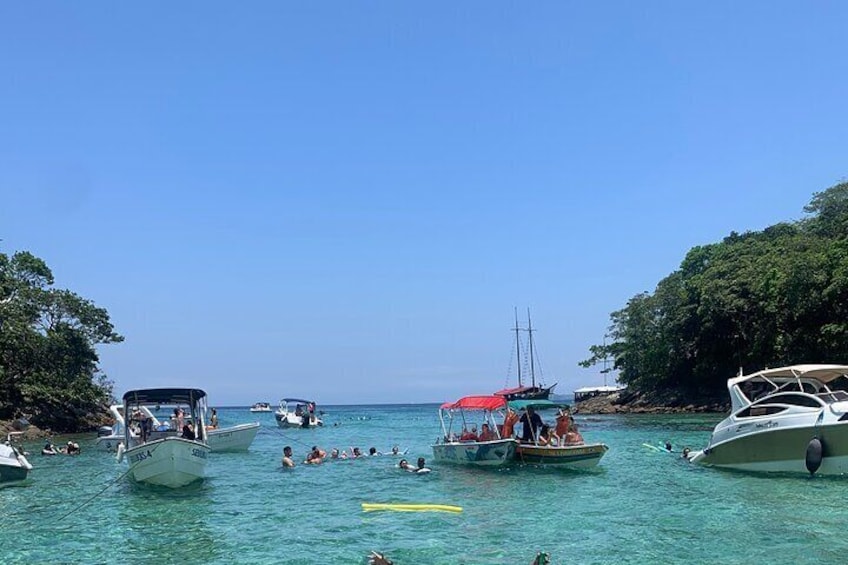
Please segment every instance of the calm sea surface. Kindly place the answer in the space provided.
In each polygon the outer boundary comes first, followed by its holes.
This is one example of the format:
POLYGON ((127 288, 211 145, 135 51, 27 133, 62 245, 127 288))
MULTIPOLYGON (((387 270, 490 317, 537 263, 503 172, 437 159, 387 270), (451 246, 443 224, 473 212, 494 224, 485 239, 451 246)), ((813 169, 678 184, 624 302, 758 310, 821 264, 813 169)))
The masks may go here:
POLYGON ((364 564, 371 549, 383 551, 398 564, 528 564, 539 549, 549 552, 554 563, 842 563, 848 555, 848 479, 765 476, 705 469, 688 464, 677 455, 656 452, 642 445, 671 441, 676 449, 704 446, 719 416, 577 416, 586 440, 606 442, 611 448, 596 470, 581 472, 531 468, 500 470, 466 469, 432 463, 429 445, 440 434, 435 405, 324 407, 326 427, 313 430, 279 430, 271 414, 250 414, 246 408, 218 410, 222 426, 260 420, 263 427, 248 453, 211 455, 207 480, 187 489, 172 491, 139 486, 117 478, 127 469, 112 456, 93 450, 94 435, 81 438, 82 456, 41 457, 39 444, 27 445, 35 468, 24 486, 0 489, 0 563, 305 563, 364 564), (329 451, 331 447, 389 450, 394 443, 409 449, 408 459, 426 456, 432 474, 416 476, 396 469, 397 458, 378 457, 280 469, 281 448, 291 445, 299 462, 314 443, 329 451), (362 502, 440 503, 464 507, 461 514, 427 513, 361 512, 362 502))

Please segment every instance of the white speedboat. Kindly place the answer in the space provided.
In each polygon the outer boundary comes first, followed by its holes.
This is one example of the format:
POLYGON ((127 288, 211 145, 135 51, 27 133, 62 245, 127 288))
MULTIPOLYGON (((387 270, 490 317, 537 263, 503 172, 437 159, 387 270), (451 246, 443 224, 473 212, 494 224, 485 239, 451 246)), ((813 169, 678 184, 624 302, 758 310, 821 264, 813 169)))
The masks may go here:
POLYGON ((123 413, 132 416, 130 425, 125 425, 125 440, 118 450, 118 460, 126 458, 129 466, 129 475, 137 482, 174 488, 181 487, 204 478, 207 460, 211 449, 208 444, 204 418, 206 393, 201 389, 181 388, 131 390, 123 396, 124 403, 123 413), (186 407, 184 425, 182 431, 174 429, 154 429, 143 415, 141 407, 162 406, 186 407), (140 421, 138 437, 131 434, 132 421, 140 421))
MULTIPOLYGON (((260 427, 259 421, 221 428, 215 428, 207 427, 207 442, 212 451, 219 452, 226 452, 247 451, 254 440, 260 427)), ((95 445, 97 449, 116 453, 119 444, 124 444, 125 438, 124 426, 123 405, 112 405, 110 411, 116 423, 110 428, 105 426, 99 430, 95 445)), ((152 422, 151 431, 177 431, 174 421, 161 422, 147 406, 142 406, 138 408, 152 422)), ((138 445, 140 434, 139 424, 133 423, 130 427, 130 445, 138 445)))
POLYGON ((690 454, 690 461, 704 465, 752 471, 815 473, 837 475, 848 473, 848 393, 836 388, 848 385, 848 366, 811 364, 769 369, 729 379, 727 384, 732 403, 731 414, 716 426, 706 449, 690 454))
POLYGON ((307 428, 319 426, 323 426, 323 422, 319 417, 315 402, 313 401, 294 398, 285 398, 280 401, 278 410, 275 413, 275 418, 280 428, 307 428))
POLYGON ((28 461, 22 452, 15 447, 12 443, 12 436, 20 434, 22 432, 10 432, 5 442, 0 444, 0 484, 4 485, 21 482, 27 478, 28 472, 32 469, 32 465, 28 461))
POLYGON ((254 404, 248 411, 256 413, 261 412, 271 412, 272 410, 270 403, 260 402, 254 404))
POLYGON ((209 446, 215 452, 232 452, 247 451, 255 438, 260 428, 260 422, 246 423, 224 428, 213 428, 207 429, 209 446))
POLYGON ((432 446, 435 461, 474 466, 495 467, 506 465, 513 460, 518 442, 514 438, 500 438, 500 430, 493 417, 495 412, 506 407, 506 399, 501 396, 472 396, 464 397, 455 402, 444 403, 439 410, 439 416, 442 429, 442 438, 432 446), (481 434, 484 423, 489 432, 482 437, 468 430, 469 423, 466 414, 470 418, 475 412, 482 413, 481 434))

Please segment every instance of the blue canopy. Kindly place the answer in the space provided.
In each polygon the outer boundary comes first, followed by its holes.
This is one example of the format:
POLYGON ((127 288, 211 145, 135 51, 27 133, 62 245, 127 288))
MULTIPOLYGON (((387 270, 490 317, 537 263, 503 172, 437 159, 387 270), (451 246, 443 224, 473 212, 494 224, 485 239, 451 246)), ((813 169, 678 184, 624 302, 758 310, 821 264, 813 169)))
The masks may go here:
POLYGON ((565 403, 554 402, 546 399, 522 399, 518 400, 513 400, 508 402, 509 408, 516 411, 522 410, 528 407, 532 407, 535 410, 539 410, 559 408, 567 408, 570 406, 565 403))
POLYGON ((313 404, 315 404, 316 403, 314 401, 294 398, 283 398, 281 402, 288 403, 313 404))
POLYGON ((182 388, 161 388, 159 389, 150 389, 130 390, 124 394, 123 399, 125 403, 131 401, 136 404, 193 404, 207 395, 202 389, 182 388))

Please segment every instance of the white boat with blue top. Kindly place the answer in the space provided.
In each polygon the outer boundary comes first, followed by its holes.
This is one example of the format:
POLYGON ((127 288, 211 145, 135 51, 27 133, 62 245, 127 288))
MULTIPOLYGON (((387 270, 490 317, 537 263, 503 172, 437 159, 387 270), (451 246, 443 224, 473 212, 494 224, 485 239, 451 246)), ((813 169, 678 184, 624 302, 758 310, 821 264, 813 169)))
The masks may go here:
POLYGON ((138 438, 131 436, 131 425, 125 426, 125 441, 118 451, 118 460, 126 459, 129 466, 129 476, 137 482, 173 488, 178 488, 204 478, 209 454, 212 449, 208 446, 204 419, 206 394, 203 390, 191 388, 160 388, 128 391, 124 396, 124 414, 131 415, 131 422, 136 414, 140 421, 140 433, 138 438), (141 411, 142 407, 165 406, 185 407, 186 419, 182 431, 169 428, 153 429, 151 420, 141 411))

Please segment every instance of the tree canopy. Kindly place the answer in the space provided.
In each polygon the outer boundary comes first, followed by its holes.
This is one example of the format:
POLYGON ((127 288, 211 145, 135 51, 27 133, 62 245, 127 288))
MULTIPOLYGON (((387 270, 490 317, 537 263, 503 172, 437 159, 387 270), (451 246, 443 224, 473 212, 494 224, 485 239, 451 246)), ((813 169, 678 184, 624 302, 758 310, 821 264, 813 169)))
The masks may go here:
POLYGON ((0 252, 0 420, 26 415, 36 425, 63 432, 76 431, 85 426, 88 416, 99 413, 112 396, 111 384, 99 369, 95 345, 122 342, 124 338, 115 332, 106 310, 68 290, 53 288, 53 274, 44 261, 28 252, 17 252, 10 256, 0 252))
POLYGON ((722 394, 727 380, 738 372, 799 363, 832 363, 848 361, 848 183, 841 183, 815 195, 804 210, 809 216, 797 222, 776 224, 758 232, 732 233, 720 242, 690 249, 677 270, 660 281, 653 293, 640 293, 629 300, 624 308, 610 314, 610 342, 590 347, 591 357, 580 364, 587 367, 611 356, 619 373, 619 381, 636 391, 653 392, 674 390, 686 396, 722 394))

